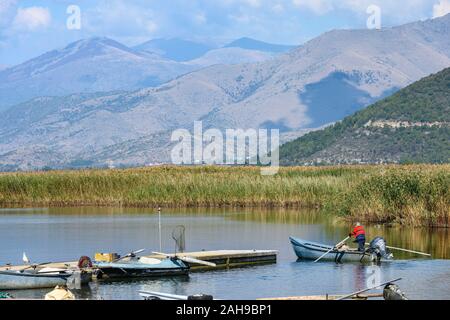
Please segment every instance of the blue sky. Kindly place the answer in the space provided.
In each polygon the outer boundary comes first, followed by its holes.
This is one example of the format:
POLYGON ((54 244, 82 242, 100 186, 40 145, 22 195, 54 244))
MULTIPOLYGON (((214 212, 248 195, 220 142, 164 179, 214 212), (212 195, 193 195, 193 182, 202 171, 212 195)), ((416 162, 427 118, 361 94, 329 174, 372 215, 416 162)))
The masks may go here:
POLYGON ((370 5, 378 5, 381 10, 382 26, 391 26, 413 21, 435 17, 450 12, 450 0, 145 0, 46 0, 0 0, 0 65, 14 65, 53 49, 63 47, 72 41, 93 36, 107 36, 131 46, 154 38, 168 38, 177 37, 201 41, 215 41, 221 43, 245 36, 276 43, 300 44, 328 30, 339 28, 365 28, 368 15, 366 11, 370 5), (77 5, 81 11, 81 30, 70 30, 65 26, 69 15, 66 11, 69 5, 77 5))

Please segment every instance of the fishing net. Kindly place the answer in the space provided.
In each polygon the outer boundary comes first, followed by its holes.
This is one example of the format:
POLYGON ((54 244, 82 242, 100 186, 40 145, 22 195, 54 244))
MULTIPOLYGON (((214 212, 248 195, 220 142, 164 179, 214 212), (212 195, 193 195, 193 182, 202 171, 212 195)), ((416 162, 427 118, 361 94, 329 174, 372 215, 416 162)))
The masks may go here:
POLYGON ((178 252, 184 252, 185 248, 185 227, 183 226, 177 226, 172 232, 172 238, 174 239, 175 243, 175 251, 178 252))

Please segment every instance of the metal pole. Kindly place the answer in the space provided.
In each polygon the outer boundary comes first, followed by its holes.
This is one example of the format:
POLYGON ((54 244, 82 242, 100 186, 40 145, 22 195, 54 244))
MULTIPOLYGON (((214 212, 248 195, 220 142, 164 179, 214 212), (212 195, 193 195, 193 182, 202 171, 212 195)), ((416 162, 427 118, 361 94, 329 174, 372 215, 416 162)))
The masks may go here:
POLYGON ((161 225, 161 208, 159 208, 158 211, 159 228, 159 249, 161 253, 162 251, 162 242, 161 225))

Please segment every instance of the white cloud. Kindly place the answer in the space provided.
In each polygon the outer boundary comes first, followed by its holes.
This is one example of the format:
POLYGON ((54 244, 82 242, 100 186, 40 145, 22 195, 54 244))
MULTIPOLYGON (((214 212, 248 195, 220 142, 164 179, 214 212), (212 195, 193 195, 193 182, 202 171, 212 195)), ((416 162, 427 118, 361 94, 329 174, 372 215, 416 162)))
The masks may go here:
POLYGON ((105 0, 96 2, 96 6, 84 12, 85 26, 86 30, 93 34, 99 34, 109 36, 115 36, 119 38, 125 37, 148 36, 158 30, 159 26, 152 9, 147 6, 142 6, 138 4, 134 4, 123 0, 105 0))
POLYGON ((0 28, 4 26, 8 25, 14 14, 13 10, 17 2, 16 0, 0 0, 0 28))
POLYGON ((247 4, 253 7, 260 7, 261 5, 261 0, 244 0, 247 4))
POLYGON ((317 14, 323 14, 328 12, 332 10, 333 8, 333 1, 331 0, 292 0, 293 5, 297 7, 303 7, 308 9, 312 11, 317 14))
POLYGON ((19 8, 15 17, 12 25, 12 29, 16 31, 33 31, 41 28, 45 28, 49 26, 51 22, 51 16, 50 12, 47 8, 39 7, 29 7, 27 8, 19 8))
POLYGON ((450 0, 440 0, 439 3, 435 4, 433 7, 433 18, 440 17, 450 13, 450 0))
POLYGON ((17 0, 1 0, 0 3, 0 16, 1 18, 2 14, 9 10, 12 7, 16 4, 17 0))
POLYGON ((285 9, 283 5, 279 3, 276 4, 272 6, 272 11, 278 14, 282 13, 286 10, 285 9))
MULTIPOLYGON (((436 0, 413 0, 403 1, 381 0, 292 0, 293 5, 299 8, 305 8, 310 10, 319 15, 325 14, 333 10, 337 10, 339 9, 352 11, 354 13, 360 15, 365 15, 368 7, 372 5, 375 5, 381 8, 383 15, 388 16, 394 20, 402 20, 412 18, 419 19, 426 15, 426 12, 431 9, 436 0)), ((439 9, 445 11, 446 6, 450 0, 442 0, 439 9)))
POLYGON ((242 5, 248 5, 256 8, 261 6, 263 0, 221 0, 223 1, 219 1, 218 0, 219 4, 223 4, 227 6, 233 6, 241 4, 242 5))
POLYGON ((201 12, 194 15, 194 20, 196 23, 201 25, 206 23, 207 21, 206 14, 203 12, 201 12))

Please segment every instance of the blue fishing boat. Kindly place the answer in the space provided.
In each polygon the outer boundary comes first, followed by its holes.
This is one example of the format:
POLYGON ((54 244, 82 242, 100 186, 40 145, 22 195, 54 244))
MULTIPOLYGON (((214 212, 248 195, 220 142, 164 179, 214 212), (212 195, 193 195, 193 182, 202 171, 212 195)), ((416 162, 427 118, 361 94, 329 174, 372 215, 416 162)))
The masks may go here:
MULTIPOLYGON (((315 261, 320 258, 325 261, 333 261, 337 263, 346 262, 366 262, 377 261, 378 257, 373 250, 369 250, 362 252, 355 249, 346 248, 346 247, 337 248, 331 245, 327 245, 313 242, 297 238, 290 237, 290 241, 293 247, 295 253, 300 260, 311 260, 315 261)), ((384 251, 380 260, 388 260, 393 256, 384 251)))

